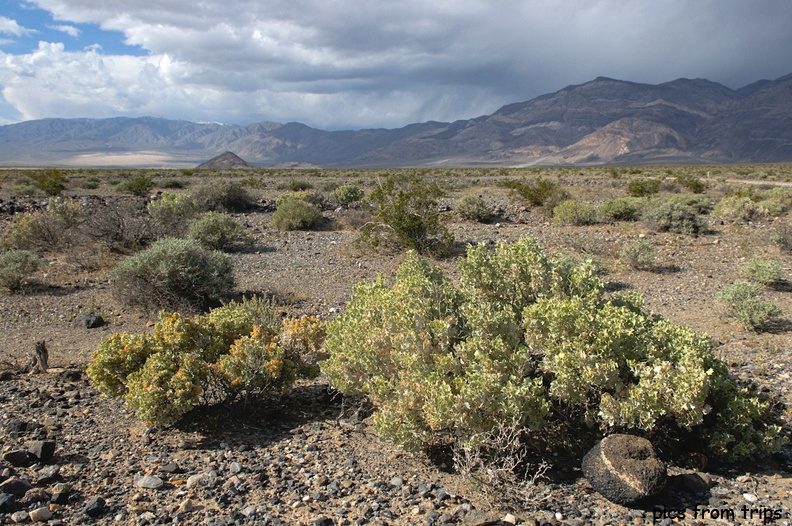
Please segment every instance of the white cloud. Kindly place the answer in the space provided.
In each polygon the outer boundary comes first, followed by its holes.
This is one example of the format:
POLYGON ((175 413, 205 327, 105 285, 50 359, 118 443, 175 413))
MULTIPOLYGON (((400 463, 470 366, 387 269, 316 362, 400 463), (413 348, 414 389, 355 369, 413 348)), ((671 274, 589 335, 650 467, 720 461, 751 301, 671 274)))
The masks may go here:
POLYGON ((47 26, 51 29, 65 33, 73 38, 77 38, 80 34, 80 29, 72 25, 65 24, 59 25, 47 26))
POLYGON ((0 33, 5 34, 13 35, 18 37, 22 36, 26 36, 34 33, 34 31, 19 25, 15 20, 8 18, 4 16, 0 16, 0 33))
POLYGON ((28 55, 2 57, 20 73, 0 72, 5 98, 27 118, 82 115, 147 114, 181 118, 245 123, 257 120, 298 121, 324 128, 402 125, 421 120, 452 120, 494 111, 499 105, 524 100, 602 75, 642 82, 661 82, 680 77, 705 77, 737 87, 761 78, 774 78, 792 71, 792 60, 787 51, 792 35, 792 4, 787 0, 665 0, 433 0, 235 0, 232 6, 222 0, 103 0, 28 0, 64 22, 97 24, 103 29, 123 32, 125 43, 149 50, 146 57, 104 56, 94 46, 83 53, 67 53, 48 43, 28 55))

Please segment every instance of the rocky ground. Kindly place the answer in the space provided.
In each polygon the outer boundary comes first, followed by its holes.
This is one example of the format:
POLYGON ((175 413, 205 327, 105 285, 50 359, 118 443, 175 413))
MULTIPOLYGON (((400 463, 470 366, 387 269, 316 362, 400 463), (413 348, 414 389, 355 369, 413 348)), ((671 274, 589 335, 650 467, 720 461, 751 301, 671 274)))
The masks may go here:
MULTIPOLYGON (((725 466, 695 462, 671 466, 668 488, 641 508, 627 508, 611 503, 594 491, 574 461, 553 458, 546 470, 537 463, 536 478, 520 498, 491 491, 451 470, 442 458, 406 453, 376 437, 367 420, 345 410, 322 379, 302 384, 265 405, 203 410, 172 430, 147 429, 117 401, 103 398, 81 372, 100 339, 115 331, 145 331, 155 315, 125 308, 108 295, 100 272, 74 273, 70 258, 53 256, 50 266, 24 294, 0 296, 0 322, 4 367, 0 383, 0 525, 36 521, 55 524, 372 524, 376 525, 501 524, 792 524, 792 448, 759 463, 725 466), (39 340, 46 340, 55 372, 30 374, 17 372, 39 340), (102 327, 87 329, 81 315, 97 313, 107 322, 102 327)), ((642 291, 650 308, 674 321, 709 333, 736 376, 756 382, 764 392, 786 405, 780 412, 792 423, 792 345, 789 314, 767 333, 755 334, 738 325, 713 298, 720 287, 739 277, 741 264, 750 257, 780 260, 792 279, 792 258, 769 243, 771 222, 740 225, 711 221, 712 233, 698 237, 654 233, 639 223, 600 224, 588 227, 555 227, 541 212, 510 203, 502 189, 474 188, 504 212, 490 225, 447 218, 463 252, 464 243, 508 241, 533 233, 548 250, 563 250, 597 257, 611 270, 607 277, 614 288, 642 291), (632 271, 618 258, 622 245, 643 235, 651 238, 659 249, 659 271, 632 271)), ((403 256, 356 246, 354 210, 326 211, 327 227, 316 232, 280 232, 270 227, 270 213, 263 210, 236 216, 254 240, 252 246, 234 257, 239 292, 271 294, 291 315, 314 314, 329 320, 344 308, 355 282, 394 272, 403 256)), ((783 287, 766 293, 788 313, 792 313, 792 294, 783 287)), ((435 262, 452 272, 453 259, 435 262)))

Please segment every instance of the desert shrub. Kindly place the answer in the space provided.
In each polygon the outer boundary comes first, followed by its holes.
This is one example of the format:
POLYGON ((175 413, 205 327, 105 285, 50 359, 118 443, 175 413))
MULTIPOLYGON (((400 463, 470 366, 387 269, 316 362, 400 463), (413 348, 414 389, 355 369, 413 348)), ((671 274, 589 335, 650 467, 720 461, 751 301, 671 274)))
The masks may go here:
POLYGON ((596 223, 597 215, 597 211, 595 207, 589 203, 581 202, 571 199, 567 199, 554 207, 552 211, 553 223, 557 225, 570 225, 577 226, 588 225, 596 223))
POLYGON ((151 192, 154 187, 154 183, 152 177, 140 175, 141 176, 135 176, 127 180, 120 183, 116 187, 118 191, 128 193, 135 196, 142 197, 146 196, 151 192))
POLYGON ((749 197, 734 195, 727 195, 713 208, 713 215, 736 221, 749 221, 761 218, 765 213, 761 207, 749 197))
POLYGON ((352 184, 344 185, 338 187, 333 190, 333 198, 339 206, 347 206, 354 202, 360 201, 364 195, 364 191, 356 185, 352 184))
POLYGON ((276 200, 276 207, 280 207, 284 203, 289 200, 296 199, 306 202, 321 210, 325 207, 326 201, 325 197, 321 194, 312 190, 304 190, 300 191, 287 191, 280 194, 276 200))
POLYGON ((735 280, 732 284, 724 286, 717 295, 716 298, 728 307, 735 318, 749 328, 756 331, 760 331, 766 328, 771 321, 782 314, 778 306, 773 302, 762 297, 760 285, 741 280, 735 280))
POLYGON ((635 197, 647 197, 658 193, 660 189, 661 181, 660 179, 643 179, 641 180, 632 180, 627 185, 627 190, 630 196, 635 197))
POLYGON ((227 214, 218 212, 206 212, 190 224, 188 231, 188 237, 197 241, 203 246, 209 249, 227 251, 237 244, 246 242, 246 238, 242 227, 234 218, 227 214))
POLYGON ((91 190, 96 189, 101 185, 101 181, 98 177, 94 176, 89 176, 80 184, 80 188, 87 189, 91 190))
POLYGON ((777 217, 787 213, 792 207, 792 200, 787 189, 779 187, 775 187, 763 192, 761 200, 757 202, 757 206, 764 210, 769 216, 777 217))
POLYGON ((700 215, 692 207, 683 205, 670 201, 662 201, 648 208, 645 212, 642 219, 651 227, 660 232, 670 232, 684 234, 697 234, 703 231, 705 226, 704 222, 700 215))
POLYGON ((463 219, 485 223, 491 221, 493 216, 491 208, 481 196, 466 195, 455 206, 456 211, 463 219))
POLYGON ((707 214, 711 212, 713 207, 712 200, 706 196, 698 194, 693 195, 688 194, 669 196, 665 201, 672 203, 693 208, 698 214, 707 214))
POLYGON ((147 208, 148 213, 156 225, 159 234, 171 237, 181 237, 186 231, 189 223, 195 216, 197 212, 197 207, 193 198, 188 195, 169 192, 163 192, 159 198, 148 203, 147 208))
POLYGON ((20 289, 25 279, 42 265, 43 261, 41 257, 27 250, 11 249, 0 252, 0 288, 6 289, 10 291, 16 291, 20 289))
POLYGON ((391 238, 401 247, 441 256, 448 254, 453 244, 453 236, 440 221, 440 216, 437 210, 437 198, 444 194, 442 190, 436 183, 425 183, 421 179, 402 174, 389 176, 370 193, 370 201, 376 205, 375 220, 364 227, 362 235, 363 240, 377 246, 391 238))
POLYGON ((231 264, 227 256, 221 252, 208 250, 192 239, 161 238, 148 248, 120 262, 109 275, 111 288, 117 297, 124 303, 149 308, 171 308, 175 307, 196 308, 204 307, 219 299, 230 291, 234 284, 231 264))
POLYGON ((783 281, 784 272, 782 267, 777 261, 771 260, 751 259, 743 265, 742 270, 743 274, 748 278, 762 285, 767 286, 783 281))
POLYGON ((253 199, 243 185, 236 181, 217 180, 199 186, 192 195, 199 209, 205 211, 236 212, 243 212, 249 210, 253 207, 253 199))
POLYGON ((62 193, 67 187, 68 179, 60 170, 54 168, 49 170, 32 172, 28 176, 33 186, 37 189, 42 191, 47 195, 52 196, 56 196, 62 193))
POLYGON ((707 189, 708 185, 699 178, 693 175, 686 173, 676 175, 675 180, 676 184, 685 188, 696 194, 701 194, 707 189))
POLYGON ((138 250, 163 233, 162 228, 154 224, 153 220, 146 211, 143 200, 137 199, 128 199, 117 203, 98 206, 86 215, 81 232, 88 239, 103 246, 107 249, 114 252, 128 253, 138 250))
POLYGON ((80 203, 73 201, 67 201, 56 198, 49 203, 46 209, 16 216, 14 223, 5 234, 3 240, 4 246, 35 251, 48 251, 70 246, 74 244, 79 236, 78 228, 85 219, 86 215, 80 203))
POLYGON ((344 313, 330 324, 325 347, 331 357, 322 363, 322 371, 340 392, 366 396, 375 407, 374 421, 379 434, 411 449, 460 444, 475 448, 474 440, 505 422, 525 430, 525 445, 541 451, 588 447, 595 437, 621 430, 640 433, 671 442, 692 434, 707 440, 711 454, 740 456, 763 455, 780 447, 784 440, 770 415, 771 404, 747 396, 729 377, 728 367, 714 355, 711 340, 689 329, 673 324, 645 310, 639 295, 608 296, 590 261, 561 265, 543 252, 532 237, 510 244, 499 244, 494 252, 481 245, 469 248, 467 257, 459 262, 459 285, 411 252, 397 272, 392 286, 382 277, 372 283, 358 283, 344 313), (754 408, 744 427, 733 428, 728 412, 737 402, 754 408))
POLYGON ((648 201, 644 198, 628 197, 621 197, 608 200, 601 204, 597 210, 598 215, 602 220, 609 221, 635 221, 640 218, 643 208, 647 205, 648 201))
POLYGON ((622 257, 630 267, 642 270, 650 270, 654 268, 656 257, 656 250, 654 244, 648 239, 644 238, 624 245, 621 252, 622 257))
POLYGON ((274 227, 283 230, 304 230, 314 228, 320 224, 323 216, 317 207, 299 198, 292 197, 284 200, 280 203, 272 217, 271 222, 274 227))
POLYGON ((546 206, 551 210, 563 201, 570 198, 569 193, 554 182, 539 176, 533 182, 513 180, 507 180, 500 183, 505 187, 510 189, 510 194, 514 197, 518 197, 526 201, 533 206, 546 206))
POLYGON ((187 186, 187 182, 184 180, 176 178, 166 178, 160 182, 159 186, 164 189, 182 189, 187 186))
POLYGON ((773 243, 777 245, 781 252, 792 253, 792 224, 787 222, 783 223, 776 223, 771 239, 773 243))
MULTIPOLYGON (((279 318, 273 305, 261 299, 251 299, 214 309, 208 314, 190 319, 175 313, 162 313, 151 334, 117 333, 105 338, 100 344, 86 371, 98 390, 111 397, 123 397, 136 416, 150 424, 172 425, 197 405, 234 400, 240 396, 262 397, 274 391, 287 388, 298 378, 314 374, 315 370, 307 365, 293 345, 281 345, 284 335, 290 334, 291 329, 279 327, 279 318)), ((321 348, 321 341, 310 341, 310 348, 321 348)))
POLYGON ((295 180, 291 180, 288 185, 288 189, 291 191, 296 192, 308 190, 313 188, 312 184, 306 181, 295 180))

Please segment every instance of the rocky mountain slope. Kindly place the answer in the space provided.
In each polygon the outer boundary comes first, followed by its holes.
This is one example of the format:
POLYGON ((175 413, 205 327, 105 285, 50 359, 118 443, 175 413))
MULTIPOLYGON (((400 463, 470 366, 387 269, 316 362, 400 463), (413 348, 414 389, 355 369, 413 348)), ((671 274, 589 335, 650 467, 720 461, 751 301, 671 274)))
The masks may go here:
POLYGON ((350 131, 323 131, 298 123, 284 124, 265 122, 241 126, 147 118, 78 119, 44 119, 0 127, 0 165, 80 164, 111 165, 115 164, 168 166, 196 164, 229 150, 250 162, 263 166, 289 162, 311 163, 322 166, 404 166, 497 164, 504 165, 629 164, 717 162, 779 162, 792 160, 792 74, 772 81, 761 80, 737 90, 703 79, 680 79, 657 85, 634 83, 602 77, 527 101, 504 106, 491 115, 450 123, 430 122, 413 124, 397 129, 369 129, 350 131))

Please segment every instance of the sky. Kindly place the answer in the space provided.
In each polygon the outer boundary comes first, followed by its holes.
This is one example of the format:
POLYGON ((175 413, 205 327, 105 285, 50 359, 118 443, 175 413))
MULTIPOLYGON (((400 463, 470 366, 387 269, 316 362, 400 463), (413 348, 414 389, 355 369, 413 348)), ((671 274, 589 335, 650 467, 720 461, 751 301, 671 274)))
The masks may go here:
POLYGON ((792 0, 31 0, 0 0, 0 124, 45 118, 144 116, 235 124, 296 121, 327 130, 400 127, 415 122, 461 120, 491 113, 506 104, 523 101, 601 76, 654 84, 681 78, 707 78, 735 89, 761 79, 774 79, 792 72, 792 0))

